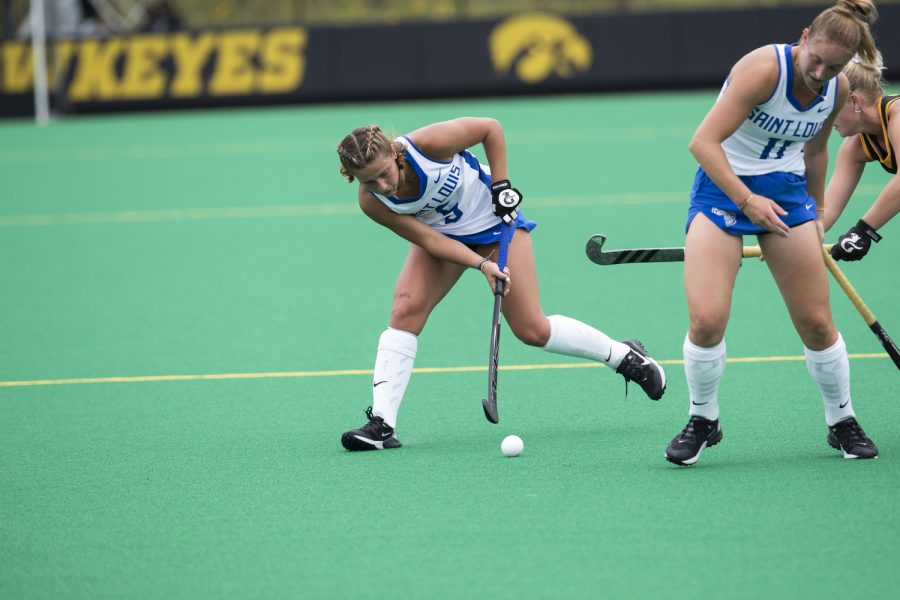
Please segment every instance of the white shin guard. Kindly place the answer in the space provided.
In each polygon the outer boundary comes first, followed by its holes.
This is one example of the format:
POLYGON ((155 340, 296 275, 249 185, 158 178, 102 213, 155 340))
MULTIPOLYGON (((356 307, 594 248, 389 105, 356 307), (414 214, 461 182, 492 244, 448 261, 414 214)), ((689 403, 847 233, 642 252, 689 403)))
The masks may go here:
POLYGON ((547 317, 550 324, 550 339, 541 349, 549 352, 593 360, 607 364, 614 368, 618 366, 621 361, 630 349, 620 342, 613 340, 600 331, 584 323, 571 318, 560 315, 552 315, 547 317))
POLYGON ((819 351, 814 351, 804 347, 808 371, 819 388, 823 400, 826 423, 830 426, 846 418, 855 416, 850 395, 850 374, 848 354, 842 337, 840 333, 836 342, 829 348, 819 351))
POLYGON ((726 347, 724 339, 717 345, 709 348, 705 348, 694 345, 686 335, 683 346, 684 368, 690 396, 690 415, 702 417, 711 420, 719 419, 719 406, 717 398, 719 384, 723 375, 726 359, 726 347))
POLYGON ((382 417, 387 425, 395 429, 399 409, 412 372, 417 350, 417 336, 409 332, 389 328, 380 335, 373 376, 373 414, 382 417))

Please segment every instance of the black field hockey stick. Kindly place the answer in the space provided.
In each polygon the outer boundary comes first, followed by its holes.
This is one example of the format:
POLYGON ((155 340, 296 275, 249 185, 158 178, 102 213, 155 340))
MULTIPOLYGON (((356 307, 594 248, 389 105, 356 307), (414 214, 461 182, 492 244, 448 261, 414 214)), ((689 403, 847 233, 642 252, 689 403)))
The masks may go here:
MULTIPOLYGON (((684 247, 660 248, 640 248, 606 251, 602 251, 606 236, 602 234, 595 234, 589 238, 586 250, 588 258, 593 262, 600 265, 606 265, 651 262, 684 262, 684 247)), ((889 335, 884 329, 830 256, 831 244, 822 245, 825 263, 835 280, 884 348, 896 367, 900 370, 900 351, 889 335)), ((759 246, 747 246, 742 249, 742 258, 760 257, 762 253, 759 246)))
MULTIPOLYGON (((505 280, 497 279, 495 289, 495 296, 492 320, 488 370, 488 390, 487 397, 482 402, 485 415, 488 421, 495 424, 499 422, 497 403, 497 379, 500 331, 501 327, 502 302, 506 285, 505 280)), ((507 263, 508 248, 515 230, 515 226, 503 224, 501 230, 497 263, 500 270, 503 271, 507 263)))
MULTIPOLYGON (((587 243, 586 252, 589 259, 596 264, 604 266, 622 264, 659 262, 684 262, 685 247, 638 248, 615 250, 603 250, 603 246, 606 240, 606 236, 602 234, 595 234, 590 237, 587 243)), ((761 253, 759 246, 745 246, 742 251, 742 258, 760 257, 761 253)))
POLYGON ((834 278, 884 348, 896 366, 900 371, 900 351, 896 345, 858 294, 831 256, 829 251, 823 247, 823 253, 826 265, 834 278))

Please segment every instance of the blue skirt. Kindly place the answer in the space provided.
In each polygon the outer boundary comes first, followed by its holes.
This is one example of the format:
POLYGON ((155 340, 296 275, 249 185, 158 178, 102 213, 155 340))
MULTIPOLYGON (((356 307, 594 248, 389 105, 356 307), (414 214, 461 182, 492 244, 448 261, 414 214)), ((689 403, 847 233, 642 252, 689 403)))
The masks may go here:
MULTIPOLYGON (((498 243, 503 223, 501 220, 497 225, 481 232, 469 235, 461 236, 446 234, 449 238, 459 241, 472 248, 483 245, 498 243)), ((524 229, 529 233, 537 226, 536 222, 525 219, 521 210, 519 210, 515 225, 516 229, 524 229)))
MULTIPOLYGON (((767 197, 781 206, 788 214, 780 219, 791 228, 816 218, 816 200, 809 195, 806 186, 806 177, 792 173, 776 172, 757 176, 738 176, 753 193, 767 197)), ((753 224, 737 207, 733 201, 724 194, 708 176, 703 169, 698 168, 690 195, 691 200, 685 230, 687 231, 694 217, 701 212, 723 231, 733 235, 745 235, 767 233, 767 231, 753 224)))

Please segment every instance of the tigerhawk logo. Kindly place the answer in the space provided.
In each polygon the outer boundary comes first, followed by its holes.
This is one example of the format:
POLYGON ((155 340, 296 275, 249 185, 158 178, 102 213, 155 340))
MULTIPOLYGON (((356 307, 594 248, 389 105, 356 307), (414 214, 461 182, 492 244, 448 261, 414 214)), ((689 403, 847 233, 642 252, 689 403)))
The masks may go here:
POLYGON ((590 42, 566 20, 551 14, 535 12, 517 15, 502 22, 490 33, 488 43, 494 68, 497 73, 505 74, 512 70, 521 81, 528 84, 536 84, 553 75, 569 79, 577 72, 589 70, 593 59, 593 52, 590 42))
POLYGON ((848 235, 840 242, 841 246, 844 251, 849 252, 852 250, 861 250, 863 246, 857 245, 861 238, 856 232, 853 232, 848 235))

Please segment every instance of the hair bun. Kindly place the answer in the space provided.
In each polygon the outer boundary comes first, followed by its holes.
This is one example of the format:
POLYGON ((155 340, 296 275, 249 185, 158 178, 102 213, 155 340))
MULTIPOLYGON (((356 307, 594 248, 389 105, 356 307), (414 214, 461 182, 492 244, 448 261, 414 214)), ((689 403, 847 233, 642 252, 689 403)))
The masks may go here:
POLYGON ((838 0, 836 8, 846 10, 850 15, 871 26, 877 21, 879 15, 877 9, 871 0, 838 0))

